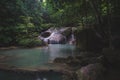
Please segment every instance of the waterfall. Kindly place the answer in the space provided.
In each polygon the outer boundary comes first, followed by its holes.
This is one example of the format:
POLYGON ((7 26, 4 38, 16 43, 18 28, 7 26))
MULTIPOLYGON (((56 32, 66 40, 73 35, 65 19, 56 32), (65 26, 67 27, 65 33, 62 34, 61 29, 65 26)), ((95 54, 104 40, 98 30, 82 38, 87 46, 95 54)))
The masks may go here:
POLYGON ((75 40, 76 42, 75 37, 73 33, 74 32, 72 32, 69 42, 69 44, 75 44, 75 40))
POLYGON ((71 34, 71 39, 74 40, 75 39, 74 34, 71 34))
POLYGON ((71 34, 71 38, 69 42, 69 44, 75 44, 75 39, 73 34, 71 34))

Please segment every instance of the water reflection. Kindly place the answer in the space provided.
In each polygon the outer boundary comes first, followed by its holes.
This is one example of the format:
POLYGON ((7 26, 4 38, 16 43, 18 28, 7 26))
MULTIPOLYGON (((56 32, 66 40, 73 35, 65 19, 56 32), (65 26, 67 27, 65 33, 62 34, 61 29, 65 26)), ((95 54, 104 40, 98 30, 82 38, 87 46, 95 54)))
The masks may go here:
MULTIPOLYGON (((25 49, 19 49, 5 50, 1 50, 0 52, 0 56, 8 56, 8 58, 4 60, 0 60, 0 63, 5 63, 13 66, 20 67, 26 67, 26 68, 30 67, 34 68, 42 66, 42 67, 46 66, 53 67, 54 65, 51 66, 49 65, 48 64, 49 61, 53 61, 56 57, 64 57, 77 55, 75 53, 75 47, 74 45, 64 44, 51 44, 47 47, 41 48, 25 49)), ((21 73, 14 73, 2 71, 0 71, 0 80, 62 80, 61 74, 55 73, 46 73, 38 74, 40 73, 35 74, 23 73, 25 74, 21 73)))
POLYGON ((74 45, 64 44, 49 44, 49 46, 47 47, 41 48, 25 49, 16 49, 12 50, 0 51, 0 55, 10 56, 10 58, 2 61, 1 59, 0 63, 4 63, 19 67, 31 67, 29 66, 34 67, 45 66, 49 61, 53 61, 55 58, 59 57, 63 57, 72 56, 76 55, 74 49, 75 51, 75 47, 74 45))
POLYGON ((57 57, 63 57, 72 56, 73 54, 74 49, 75 51, 75 46, 74 45, 64 44, 66 45, 61 44, 57 44, 53 45, 54 44, 49 44, 48 48, 49 46, 48 51, 50 55, 49 56, 49 60, 53 60, 57 57))

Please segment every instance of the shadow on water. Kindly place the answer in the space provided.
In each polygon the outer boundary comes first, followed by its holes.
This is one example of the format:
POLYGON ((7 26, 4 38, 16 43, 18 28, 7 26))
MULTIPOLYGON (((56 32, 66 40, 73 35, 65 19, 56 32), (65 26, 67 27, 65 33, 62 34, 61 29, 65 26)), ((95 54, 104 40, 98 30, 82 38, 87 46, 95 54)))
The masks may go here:
POLYGON ((40 73, 28 73, 18 72, 4 71, 0 71, 0 80, 62 80, 62 74, 54 72, 40 73))

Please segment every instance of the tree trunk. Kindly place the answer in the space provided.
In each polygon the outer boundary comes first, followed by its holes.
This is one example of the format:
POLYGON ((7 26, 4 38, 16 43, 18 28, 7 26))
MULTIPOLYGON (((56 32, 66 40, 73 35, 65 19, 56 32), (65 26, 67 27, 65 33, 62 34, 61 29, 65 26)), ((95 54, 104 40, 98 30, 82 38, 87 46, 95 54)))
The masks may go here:
POLYGON ((110 4, 109 6, 110 2, 111 1, 107 0, 107 9, 108 7, 107 12, 107 16, 108 22, 107 20, 108 24, 107 22, 108 26, 108 32, 109 34, 108 33, 109 39, 109 48, 112 48, 112 40, 111 27, 111 15, 110 4))

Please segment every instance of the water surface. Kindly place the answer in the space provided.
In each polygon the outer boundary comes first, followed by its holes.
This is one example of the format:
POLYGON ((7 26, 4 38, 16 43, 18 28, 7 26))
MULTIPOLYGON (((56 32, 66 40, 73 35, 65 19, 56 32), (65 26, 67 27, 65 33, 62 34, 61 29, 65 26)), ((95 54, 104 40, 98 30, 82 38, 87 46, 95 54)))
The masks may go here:
MULTIPOLYGON (((48 67, 54 67, 54 65, 51 65, 47 63, 54 61, 53 60, 58 57, 64 57, 77 55, 75 53, 75 47, 74 45, 64 44, 51 44, 47 47, 41 48, 23 49, 16 49, 4 50, 0 50, 0 56, 6 56, 6 57, 0 60, 0 63, 3 63, 8 65, 15 66, 19 68, 27 68, 31 67, 33 68, 37 68, 42 66, 43 67, 47 66, 48 67)), ((1 71, 0 69, 0 80, 62 80, 62 75, 58 73, 51 72, 45 73, 29 74, 31 73, 18 73, 6 71, 1 71)))
POLYGON ((53 61, 55 58, 60 57, 65 57, 75 55, 74 52, 75 47, 74 45, 64 44, 50 44, 48 47, 40 48, 24 49, 20 49, 4 50, 0 51, 0 55, 2 55, 9 56, 10 58, 6 60, 0 61, 0 63, 4 63, 15 66, 20 67, 32 67, 43 66, 48 65, 48 63, 53 61))

